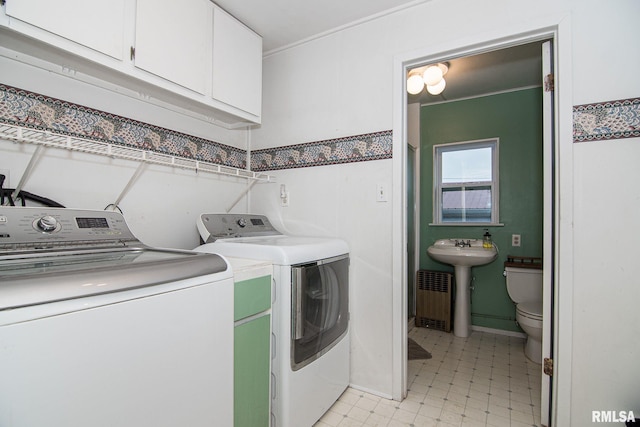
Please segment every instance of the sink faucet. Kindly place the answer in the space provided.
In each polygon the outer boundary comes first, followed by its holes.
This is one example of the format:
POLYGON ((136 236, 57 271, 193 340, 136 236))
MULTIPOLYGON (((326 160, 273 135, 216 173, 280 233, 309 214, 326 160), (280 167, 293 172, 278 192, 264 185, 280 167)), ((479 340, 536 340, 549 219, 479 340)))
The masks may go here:
POLYGON ((470 239, 465 242, 464 240, 457 241, 459 240, 455 240, 455 246, 458 247, 471 247, 470 239))

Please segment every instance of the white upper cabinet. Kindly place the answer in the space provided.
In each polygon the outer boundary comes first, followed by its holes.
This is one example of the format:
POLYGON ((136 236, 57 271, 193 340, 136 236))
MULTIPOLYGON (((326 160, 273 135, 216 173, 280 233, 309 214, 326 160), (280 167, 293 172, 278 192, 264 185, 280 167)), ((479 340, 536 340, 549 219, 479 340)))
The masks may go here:
POLYGON ((211 47, 212 21, 212 9, 210 0, 193 0, 177 2, 173 0, 137 0, 134 62, 135 66, 204 95, 207 88, 207 81, 210 71, 208 57, 211 47))
POLYGON ((44 32, 38 33, 37 29, 41 29, 117 59, 122 60, 125 37, 125 0, 93 1, 89 0, 6 0, 6 15, 22 22, 12 22, 13 26, 19 30, 37 38, 47 38, 44 32), (21 24, 27 23, 36 28, 30 28, 21 24))
POLYGON ((50 70, 106 87, 126 90, 130 96, 231 128, 260 123, 262 94, 262 38, 209 0, 57 0, 6 0, 0 11, 0 49, 0 54, 12 56, 11 51, 19 52, 23 61, 42 67, 42 60, 54 65, 50 70))
POLYGON ((262 74, 262 38, 216 5, 213 17, 213 81, 212 96, 216 99, 260 117, 261 112, 262 74))

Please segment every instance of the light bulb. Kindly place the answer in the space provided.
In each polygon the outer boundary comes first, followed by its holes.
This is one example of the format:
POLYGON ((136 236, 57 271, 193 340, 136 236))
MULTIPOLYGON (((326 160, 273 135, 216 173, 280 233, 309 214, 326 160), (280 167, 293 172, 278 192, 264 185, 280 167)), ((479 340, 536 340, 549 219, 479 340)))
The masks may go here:
POLYGON ((413 95, 420 93, 424 87, 424 83, 422 77, 417 73, 410 74, 407 80, 407 92, 413 95))
POLYGON ((427 85, 427 91, 432 95, 438 95, 442 93, 445 88, 446 84, 445 80, 441 79, 439 83, 435 85, 427 85))
POLYGON ((428 86, 434 86, 438 84, 442 80, 443 76, 443 71, 437 65, 433 65, 426 68, 422 76, 425 84, 428 86))

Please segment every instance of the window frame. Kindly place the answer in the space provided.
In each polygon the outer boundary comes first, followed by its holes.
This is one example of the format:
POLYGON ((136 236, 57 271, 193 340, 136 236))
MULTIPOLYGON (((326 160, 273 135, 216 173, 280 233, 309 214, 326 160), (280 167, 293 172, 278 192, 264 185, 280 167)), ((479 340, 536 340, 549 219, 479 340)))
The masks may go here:
POLYGON ((492 226, 501 225, 499 219, 499 138, 495 137, 479 140, 463 141, 433 145, 433 152, 433 221, 431 225, 456 226, 492 226), (490 222, 449 221, 443 221, 442 214, 443 216, 442 201, 443 189, 478 187, 488 187, 491 189, 491 218, 490 222), (491 181, 484 181, 457 183, 442 183, 442 153, 447 152, 458 151, 491 147, 492 177, 491 181))

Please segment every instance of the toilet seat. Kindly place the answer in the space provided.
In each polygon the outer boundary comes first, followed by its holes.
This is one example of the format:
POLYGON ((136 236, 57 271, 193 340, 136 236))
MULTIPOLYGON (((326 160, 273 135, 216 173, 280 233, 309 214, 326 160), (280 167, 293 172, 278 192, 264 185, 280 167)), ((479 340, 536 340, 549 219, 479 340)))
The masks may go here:
POLYGON ((517 305, 516 309, 519 314, 524 317, 531 319, 531 320, 542 321, 542 316, 543 306, 542 302, 524 302, 517 305))

